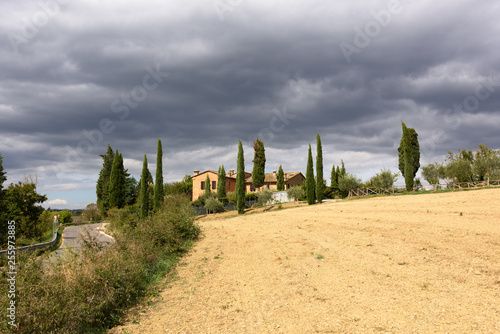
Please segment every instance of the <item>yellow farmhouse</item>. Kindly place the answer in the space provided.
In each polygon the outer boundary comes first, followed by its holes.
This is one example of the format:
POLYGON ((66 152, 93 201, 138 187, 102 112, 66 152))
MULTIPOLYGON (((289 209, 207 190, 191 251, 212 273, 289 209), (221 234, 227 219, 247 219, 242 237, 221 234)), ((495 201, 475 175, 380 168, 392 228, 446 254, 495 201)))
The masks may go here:
MULTIPOLYGON (((200 170, 195 170, 192 177, 193 183, 193 188, 192 197, 193 201, 205 192, 206 187, 209 187, 213 193, 217 193, 217 188, 218 176, 216 171, 212 170, 208 170, 200 173, 200 170), (211 184, 206 184, 207 174, 211 184)), ((245 171, 245 185, 246 193, 265 190, 263 189, 277 190, 277 171, 272 171, 274 172, 265 174, 264 185, 256 190, 252 184, 252 174, 245 171)), ((301 186, 305 179, 304 175, 300 172, 284 172, 285 190, 295 186, 301 186)), ((236 174, 233 170, 229 170, 226 174, 226 193, 235 191, 236 187, 236 174)))

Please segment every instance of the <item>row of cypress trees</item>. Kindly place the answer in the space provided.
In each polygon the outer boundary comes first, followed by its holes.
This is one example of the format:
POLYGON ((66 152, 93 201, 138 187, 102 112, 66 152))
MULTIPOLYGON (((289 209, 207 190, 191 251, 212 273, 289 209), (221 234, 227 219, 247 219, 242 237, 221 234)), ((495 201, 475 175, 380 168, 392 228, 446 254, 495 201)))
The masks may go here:
POLYGON ((321 139, 319 133, 316 136, 317 145, 316 146, 317 150, 316 157, 316 170, 317 174, 316 179, 314 175, 313 162, 311 144, 309 144, 307 164, 306 175, 306 193, 308 204, 310 205, 314 204, 316 200, 320 204, 323 200, 325 185, 323 181, 323 167, 322 148, 321 139))
POLYGON ((101 213, 106 214, 112 208, 122 208, 126 205, 135 204, 137 196, 138 198, 140 213, 141 217, 147 217, 150 212, 158 210, 161 206, 164 196, 161 140, 158 138, 157 149, 156 174, 156 183, 153 182, 153 178, 147 166, 147 158, 146 154, 144 155, 143 166, 139 186, 137 187, 135 179, 133 179, 124 167, 123 160, 123 156, 118 150, 114 151, 109 144, 106 154, 100 155, 103 160, 103 166, 100 172, 96 187, 97 201, 98 208, 101 213), (140 189, 137 195, 136 187, 140 189))

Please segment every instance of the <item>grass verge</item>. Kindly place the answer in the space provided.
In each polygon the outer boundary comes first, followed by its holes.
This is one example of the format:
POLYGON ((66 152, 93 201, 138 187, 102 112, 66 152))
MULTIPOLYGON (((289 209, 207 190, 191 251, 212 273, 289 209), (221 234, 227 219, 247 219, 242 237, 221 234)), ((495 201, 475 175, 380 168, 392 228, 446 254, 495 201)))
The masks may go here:
MULTIPOLYGON (((156 284, 175 264, 180 256, 190 249, 201 231, 195 223, 189 203, 183 197, 170 197, 165 200, 165 206, 157 214, 141 221, 126 210, 119 211, 117 215, 111 217, 111 227, 115 234, 115 242, 107 247, 88 234, 82 238, 82 251, 78 254, 69 254, 54 263, 47 264, 45 254, 38 257, 34 254, 17 254, 16 296, 16 327, 8 325, 7 321, 0 322, 0 332, 45 333, 103 333, 108 329, 120 323, 122 317, 129 308, 147 296, 154 296, 157 292, 156 284), (125 216, 126 220, 115 218, 125 216)), ((0 293, 0 304, 5 311, 10 301, 8 295, 7 275, 5 269, 1 274, 0 293)))

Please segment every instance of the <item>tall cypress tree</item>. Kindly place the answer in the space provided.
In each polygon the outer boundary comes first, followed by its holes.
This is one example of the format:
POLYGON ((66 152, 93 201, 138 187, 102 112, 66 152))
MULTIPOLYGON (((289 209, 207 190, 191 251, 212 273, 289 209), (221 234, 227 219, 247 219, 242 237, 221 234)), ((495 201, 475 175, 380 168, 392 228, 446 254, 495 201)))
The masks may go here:
MULTIPOLYGON (((336 167, 335 165, 332 166, 331 175, 331 188, 338 188, 338 178, 337 174, 336 167)), ((338 170, 338 167, 337 168, 338 170)))
POLYGON ((147 161, 147 157, 144 153, 143 167, 141 175, 140 186, 140 210, 141 216, 142 218, 146 218, 149 214, 149 202, 148 181, 148 177, 150 174, 148 168, 147 161))
POLYGON ((245 187, 244 154, 242 144, 240 139, 238 147, 237 172, 236 183, 236 195, 238 214, 243 214, 246 205, 245 200, 245 187))
POLYGON ((254 157, 253 161, 254 163, 252 174, 252 183, 255 188, 259 188, 264 185, 265 175, 265 164, 266 160, 265 155, 265 149, 262 140, 258 139, 253 143, 254 151, 254 157))
POLYGON ((156 171, 156 175, 154 193, 154 212, 158 211, 162 204, 164 197, 163 175, 162 162, 162 146, 161 141, 162 140, 158 139, 157 146, 157 152, 156 171))
POLYGON ((226 174, 225 169, 223 164, 220 168, 219 166, 218 174, 217 193, 217 197, 221 200, 225 199, 226 197, 226 174))
POLYGON ((320 203, 321 203, 323 199, 325 186, 323 181, 323 169, 322 148, 320 136, 318 133, 316 137, 317 141, 317 147, 316 168, 316 174, 317 172, 316 181, 316 198, 319 204, 320 203))
POLYGON ((400 122, 402 123, 402 138, 400 144, 398 148, 399 168, 401 172, 405 179, 406 190, 409 191, 413 190, 414 179, 417 172, 420 167, 420 152, 418 139, 418 135, 415 129, 407 127, 404 122, 400 122))
POLYGON ((341 160, 341 167, 339 173, 339 177, 342 177, 346 175, 346 168, 345 168, 343 160, 341 160))
POLYGON ((284 173, 284 172, 281 165, 280 165, 278 170, 277 177, 277 190, 279 191, 283 191, 285 190, 284 173))
MULTIPOLYGON (((6 210, 5 195, 5 191, 3 188, 3 183, 7 180, 6 176, 6 172, 4 171, 3 164, 3 158, 0 152, 0 226, 2 226, 2 228, 7 225, 7 221, 9 218, 5 216, 7 215, 6 210)), ((2 229, 3 232, 7 231, 7 229, 2 229)), ((4 240, 0 240, 1 243, 4 240)))
POLYGON ((313 166, 313 161, 311 149, 311 145, 309 143, 308 158, 306 176, 306 192, 308 204, 311 205, 315 203, 315 182, 313 166))
POLYGON ((205 189, 204 193, 206 197, 210 196, 211 192, 211 182, 208 172, 206 177, 205 184, 205 189))
POLYGON ((121 208, 125 205, 126 187, 126 172, 124 168, 123 162, 123 158, 122 154, 116 151, 114 158, 110 175, 109 188, 109 208, 117 207, 121 208))
POLYGON ((109 188, 110 176, 115 154, 113 150, 108 143, 107 153, 99 156, 103 159, 103 166, 100 172, 96 187, 97 202, 98 208, 102 214, 106 214, 106 213, 109 208, 109 188))

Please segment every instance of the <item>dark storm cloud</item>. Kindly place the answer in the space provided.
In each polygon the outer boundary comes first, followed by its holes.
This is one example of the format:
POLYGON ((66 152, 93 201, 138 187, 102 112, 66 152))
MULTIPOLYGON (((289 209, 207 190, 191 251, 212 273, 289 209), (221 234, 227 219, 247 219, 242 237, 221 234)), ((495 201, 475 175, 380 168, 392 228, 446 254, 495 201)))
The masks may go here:
POLYGON ((145 3, 120 2, 120 6, 95 1, 73 2, 50 0, 52 11, 45 23, 40 21, 44 9, 36 2, 3 5, 0 26, 5 36, 0 42, 0 147, 9 179, 36 172, 45 184, 75 184, 74 179, 88 180, 96 177, 107 144, 123 152, 131 172, 139 175, 144 152, 153 163, 157 138, 162 138, 166 158, 170 164, 168 180, 177 179, 197 168, 216 168, 220 163, 233 164, 238 138, 244 142, 247 156, 251 154, 251 141, 260 136, 274 156, 268 159, 274 163, 288 163, 293 168, 304 169, 298 150, 314 140, 317 132, 321 133, 328 164, 339 163, 341 157, 363 175, 383 166, 367 166, 367 160, 396 169, 386 163, 399 144, 401 119, 418 131, 423 148, 422 157, 426 162, 442 158, 446 151, 472 146, 482 141, 500 149, 498 133, 500 97, 498 49, 500 43, 497 19, 500 9, 496 1, 445 1, 437 3, 429 1, 334 1, 280 1, 276 2, 246 1, 225 12, 222 20, 210 1, 177 4, 153 1, 145 3), (36 25, 36 32, 16 46, 12 44, 13 34, 23 37, 22 30, 27 21, 36 25), (340 46, 343 42, 358 50, 346 58, 340 46), (285 161, 295 156, 297 162, 285 161))

